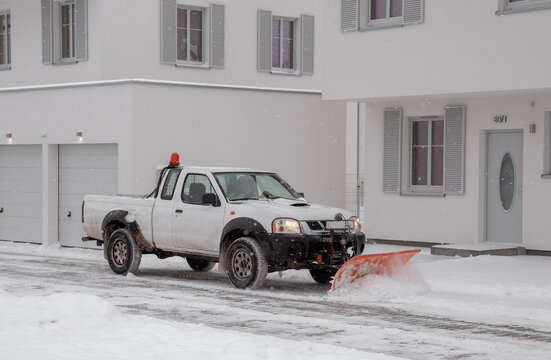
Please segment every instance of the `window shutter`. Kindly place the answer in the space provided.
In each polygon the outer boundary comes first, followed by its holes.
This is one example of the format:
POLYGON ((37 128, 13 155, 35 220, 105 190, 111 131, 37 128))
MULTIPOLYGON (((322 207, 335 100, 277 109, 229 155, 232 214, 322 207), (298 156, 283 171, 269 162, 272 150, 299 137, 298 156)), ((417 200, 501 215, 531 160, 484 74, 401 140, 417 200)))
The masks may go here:
POLYGON ((224 13, 225 9, 223 5, 210 4, 210 33, 211 37, 210 42, 210 66, 217 68, 224 68, 224 41, 225 32, 224 13))
POLYGON ((87 26, 87 0, 76 0, 75 3, 75 48, 75 54, 77 60, 88 60, 88 49, 87 26))
POLYGON ((270 72, 272 68, 272 50, 271 52, 272 43, 272 15, 271 11, 258 10, 258 17, 257 54, 257 65, 258 71, 263 72, 270 72))
POLYGON ((384 111, 384 138, 383 191, 393 193, 399 193, 401 184, 401 150, 402 116, 402 108, 391 108, 384 111))
POLYGON ((43 64, 52 64, 53 60, 52 55, 52 0, 41 0, 42 10, 42 60, 43 64))
POLYGON ((358 0, 341 0, 341 31, 345 32, 348 31, 354 31, 358 29, 358 0))
POLYGON ((176 9, 176 0, 161 0, 161 63, 168 64, 176 64, 176 16, 177 16, 176 9))
POLYGON ((422 23, 424 20, 424 0, 403 0, 403 24, 408 25, 422 23))
POLYGON ((314 16, 302 15, 302 21, 301 19, 302 27, 302 74, 312 75, 314 71, 314 16))
POLYGON ((447 194, 464 194, 464 152, 465 130, 465 122, 466 110, 465 106, 447 106, 445 110, 445 132, 444 169, 444 192, 447 194))

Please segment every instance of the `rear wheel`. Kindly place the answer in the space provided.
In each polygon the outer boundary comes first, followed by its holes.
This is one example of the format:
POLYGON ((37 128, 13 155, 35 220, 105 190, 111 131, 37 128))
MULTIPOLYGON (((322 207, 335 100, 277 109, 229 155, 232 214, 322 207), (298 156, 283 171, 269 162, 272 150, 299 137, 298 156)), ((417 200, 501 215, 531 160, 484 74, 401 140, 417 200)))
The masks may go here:
POLYGON ((258 243, 255 239, 247 237, 236 239, 229 247, 226 260, 226 268, 228 276, 233 285, 241 289, 256 289, 262 286, 266 277, 268 268, 266 260, 258 243))
POLYGON ((214 267, 215 263, 207 260, 200 259, 186 258, 186 260, 188 264, 194 271, 201 272, 207 272, 211 270, 214 267))
POLYGON ((126 229, 118 229, 112 233, 107 242, 107 259, 111 268, 115 273, 120 274, 134 273, 138 270, 141 260, 142 252, 138 247, 132 234, 126 229))
POLYGON ((327 284, 330 282, 337 272, 337 270, 329 269, 309 269, 310 273, 313 279, 318 283, 323 284, 327 284))

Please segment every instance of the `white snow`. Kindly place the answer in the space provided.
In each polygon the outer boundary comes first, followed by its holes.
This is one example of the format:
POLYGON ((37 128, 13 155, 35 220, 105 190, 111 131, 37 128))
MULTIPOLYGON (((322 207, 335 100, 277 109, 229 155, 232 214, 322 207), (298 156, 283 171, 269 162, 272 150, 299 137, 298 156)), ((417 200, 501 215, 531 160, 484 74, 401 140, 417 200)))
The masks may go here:
MULTIPOLYGON (((140 274, 124 278, 110 273, 101 251, 62 248, 0 242, 0 255, 21 267, 20 272, 39 272, 40 263, 18 263, 18 255, 50 258, 88 266, 93 270, 67 267, 64 271, 76 273, 76 277, 101 276, 100 281, 80 285, 72 280, 56 279, 42 286, 30 277, 0 277, 0 360, 95 359, 230 359, 390 359, 389 353, 408 357, 408 349, 418 349, 415 358, 445 358, 454 356, 472 358, 549 358, 551 346, 537 340, 480 333, 451 337, 439 330, 408 323, 408 316, 458 320, 460 324, 493 324, 522 333, 524 327, 544 337, 551 337, 551 258, 534 256, 496 257, 484 256, 467 258, 432 256, 426 248, 393 277, 373 276, 362 279, 334 294, 315 284, 307 271, 289 271, 269 274, 265 288, 255 292, 235 290, 215 269, 209 274, 191 273, 181 258, 160 259, 144 255, 140 274), (325 318, 312 316, 307 309, 323 306, 338 309, 339 304, 350 311, 366 309, 366 314, 379 308, 398 310, 386 324, 383 317, 364 316, 359 321, 333 325, 339 310, 325 318), (190 313, 183 311, 178 319, 157 315, 158 310, 169 306, 194 309, 196 317, 187 321, 190 313), (313 327, 324 331, 342 331, 342 337, 331 345, 320 342, 323 336, 310 333, 313 327), (220 314, 233 314, 236 324, 248 322, 256 325, 241 328, 220 322, 220 314), (366 351, 339 344, 350 336, 352 342, 368 344, 370 350, 366 351), (144 303, 150 312, 136 312, 136 305, 144 303), (198 318, 209 324, 221 324, 217 328, 196 323, 198 318), (271 335, 255 335, 256 326, 271 335), (391 324, 403 314, 401 326, 391 324), (298 328, 286 331, 292 323, 298 328), (289 304, 289 311, 281 311, 289 304)), ((365 253, 397 251, 408 248, 369 244, 365 253)))

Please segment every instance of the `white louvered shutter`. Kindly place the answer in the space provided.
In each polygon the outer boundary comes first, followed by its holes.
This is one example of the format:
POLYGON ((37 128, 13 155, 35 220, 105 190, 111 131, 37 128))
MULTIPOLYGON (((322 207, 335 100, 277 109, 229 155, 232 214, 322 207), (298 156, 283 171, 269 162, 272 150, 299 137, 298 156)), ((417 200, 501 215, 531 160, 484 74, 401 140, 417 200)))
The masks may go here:
POLYGON ((341 31, 345 32, 346 31, 353 31, 358 30, 358 0, 341 0, 341 31))
POLYGON ((52 0, 41 0, 42 12, 42 60, 43 64, 52 64, 53 60, 52 51, 53 47, 52 38, 53 40, 52 29, 52 0))
POLYGON ((271 52, 272 44, 272 15, 271 11, 258 10, 257 47, 257 67, 259 72, 271 72, 272 66, 272 50, 271 52))
POLYGON ((311 75, 313 74, 314 70, 314 16, 302 15, 301 21, 302 25, 302 74, 311 75))
POLYGON ((224 68, 225 26, 225 9, 223 5, 210 4, 210 37, 211 35, 210 44, 210 65, 215 68, 224 68))
POLYGON ((75 3, 75 55, 77 60, 88 60, 88 52, 87 17, 87 0, 76 0, 75 3))
POLYGON ((403 24, 408 25, 422 23, 424 20, 424 0, 403 0, 403 24))
POLYGON ((402 118, 402 108, 390 108, 384 110, 384 128, 383 181, 383 192, 399 193, 401 184, 401 152, 402 118))
POLYGON ((161 0, 161 63, 168 64, 176 64, 176 21, 177 15, 176 0, 161 0))
POLYGON ((466 106, 447 106, 445 110, 445 140, 444 159, 444 192, 447 194, 464 194, 464 153, 465 131, 465 126, 466 106))

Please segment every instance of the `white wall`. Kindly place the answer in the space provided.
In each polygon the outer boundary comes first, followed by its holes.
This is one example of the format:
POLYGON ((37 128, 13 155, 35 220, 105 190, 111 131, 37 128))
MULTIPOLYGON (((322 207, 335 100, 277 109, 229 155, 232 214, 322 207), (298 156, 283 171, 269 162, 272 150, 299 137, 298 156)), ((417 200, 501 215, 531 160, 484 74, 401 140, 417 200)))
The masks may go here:
POLYGON ((340 1, 326 1, 327 6, 324 14, 323 55, 325 68, 323 90, 325 99, 377 99, 407 97, 441 96, 445 94, 457 94, 495 92, 517 92, 529 89, 551 89, 548 65, 551 61, 551 51, 547 35, 551 10, 543 10, 499 16, 495 15, 498 0, 425 0, 425 20, 423 24, 367 31, 342 33, 340 29, 340 1))
POLYGON ((551 110, 551 96, 542 94, 517 96, 437 99, 423 101, 367 104, 366 129, 364 136, 367 174, 366 197, 366 235, 371 238, 435 242, 472 243, 484 241, 484 161, 485 151, 483 147, 485 130, 523 129, 524 133, 523 195, 523 245, 530 249, 551 250, 551 243, 547 220, 551 211, 551 179, 541 179, 544 169, 544 126, 545 111, 551 110), (465 194, 440 197, 404 196, 382 192, 383 109, 390 106, 400 106, 404 109, 402 182, 405 190, 408 172, 408 135, 407 116, 443 115, 445 105, 462 104, 467 105, 465 159, 465 194), (507 124, 493 123, 493 115, 504 114, 508 116, 507 124), (529 124, 536 124, 536 134, 529 133, 529 124))

